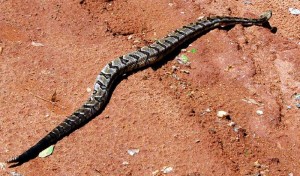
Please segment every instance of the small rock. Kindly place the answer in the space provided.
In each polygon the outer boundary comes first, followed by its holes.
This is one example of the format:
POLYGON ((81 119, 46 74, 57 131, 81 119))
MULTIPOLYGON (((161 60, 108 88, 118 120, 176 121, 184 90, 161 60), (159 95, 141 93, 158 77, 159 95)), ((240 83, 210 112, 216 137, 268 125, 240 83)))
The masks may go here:
POLYGON ((200 143, 200 140, 198 139, 194 141, 196 142, 194 143, 200 143))
POLYGON ((0 169, 3 170, 5 169, 6 165, 5 163, 0 162, 0 169))
POLYGON ((133 35, 129 35, 128 38, 128 40, 131 40, 133 37, 133 35))
POLYGON ((256 111, 257 115, 263 115, 264 114, 262 110, 258 110, 256 111))
POLYGON ((174 138, 178 138, 179 136, 179 134, 174 134, 173 136, 174 138))
POLYGON ((164 169, 160 170, 165 174, 171 173, 173 170, 173 168, 171 167, 166 166, 162 168, 164 169))
POLYGON ((187 96, 191 98, 193 97, 195 92, 193 91, 191 91, 187 93, 187 96))
POLYGON ((127 151, 129 155, 133 156, 139 153, 139 149, 130 149, 127 151))
POLYGON ((172 77, 176 79, 178 82, 180 79, 176 74, 172 74, 172 77))
POLYGON ((241 127, 236 126, 235 125, 233 129, 237 134, 239 132, 240 128, 241 127))
POLYGON ((3 47, 0 47, 0 55, 2 53, 3 49, 3 47))
POLYGON ((208 113, 212 111, 210 110, 212 109, 208 108, 204 111, 207 112, 208 112, 208 113))
POLYGON ((251 4, 252 4, 252 2, 248 0, 244 0, 244 4, 248 5, 251 4))
POLYGON ((287 108, 288 109, 292 109, 292 106, 288 105, 287 108))
POLYGON ((182 72, 188 74, 189 74, 191 73, 187 70, 179 70, 182 72))
POLYGON ((293 15, 300 15, 300 10, 295 8, 289 8, 289 12, 293 15))
POLYGON ((299 108, 300 108, 300 103, 296 104, 296 107, 299 108))
POLYGON ((289 173, 288 176, 294 176, 294 174, 293 173, 289 173))
POLYGON ((218 111, 217 114, 218 117, 221 118, 228 117, 229 116, 228 112, 224 111, 218 111))
POLYGON ((158 170, 156 170, 152 172, 152 176, 156 176, 160 174, 158 173, 161 171, 158 170))
POLYGON ((178 70, 179 67, 173 65, 172 67, 172 71, 173 73, 177 70, 178 70))
POLYGON ((129 162, 125 161, 124 162, 123 160, 122 165, 129 165, 129 162))
POLYGON ((92 89, 88 87, 86 90, 89 94, 92 90, 92 89))
POLYGON ((231 121, 232 122, 228 123, 228 126, 234 127, 236 124, 235 122, 231 121))
POLYGON ((258 160, 255 162, 254 161, 254 166, 258 168, 261 168, 261 165, 258 160))
POLYGON ((10 172, 11 176, 21 176, 23 175, 16 172, 10 172))
POLYGON ((175 3, 168 3, 168 4, 171 8, 174 4, 175 3))
POLYGON ((45 46, 41 43, 32 41, 31 44, 33 46, 40 47, 45 46))
POLYGON ((300 100, 300 94, 298 93, 297 92, 294 96, 294 97, 296 101, 300 100))
POLYGON ((140 43, 141 42, 140 39, 137 39, 132 42, 134 43, 140 43))
POLYGON ((201 20, 205 18, 205 16, 200 16, 196 19, 201 20))

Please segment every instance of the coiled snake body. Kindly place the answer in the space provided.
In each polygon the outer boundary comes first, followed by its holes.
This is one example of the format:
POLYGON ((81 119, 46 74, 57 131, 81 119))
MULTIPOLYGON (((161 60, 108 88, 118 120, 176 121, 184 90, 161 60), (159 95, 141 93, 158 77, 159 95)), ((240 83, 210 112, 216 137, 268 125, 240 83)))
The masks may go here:
POLYGON ((197 38, 202 34, 212 29, 220 27, 229 26, 237 24, 241 24, 245 26, 257 25, 270 27, 268 21, 272 15, 272 11, 267 11, 258 18, 254 19, 234 17, 209 17, 195 22, 176 30, 160 40, 159 40, 148 46, 143 47, 138 50, 119 57, 107 64, 101 71, 96 80, 93 93, 87 101, 78 109, 37 143, 22 154, 7 161, 9 163, 14 163, 14 166, 19 165, 34 158, 43 150, 49 146, 57 142, 64 137, 88 122, 98 114, 100 110, 105 108, 112 90, 111 90, 115 80, 124 74, 130 72, 137 70, 143 67, 147 67, 161 60, 165 56, 170 53, 189 40, 197 38))

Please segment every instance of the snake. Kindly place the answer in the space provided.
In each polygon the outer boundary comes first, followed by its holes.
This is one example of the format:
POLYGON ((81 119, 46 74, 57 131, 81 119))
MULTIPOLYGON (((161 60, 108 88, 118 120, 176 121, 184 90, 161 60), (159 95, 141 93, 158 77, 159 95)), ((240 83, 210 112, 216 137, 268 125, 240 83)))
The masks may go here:
POLYGON ((222 28, 235 25, 240 24, 246 27, 254 25, 266 27, 270 29, 272 28, 268 22, 272 15, 272 11, 270 10, 263 13, 257 18, 248 18, 225 16, 206 17, 198 20, 173 31, 163 38, 158 40, 147 46, 142 47, 137 50, 121 56, 113 60, 104 66, 104 67, 97 76, 95 82, 93 91, 85 103, 51 131, 41 139, 34 145, 24 152, 16 157, 11 158, 7 163, 12 163, 14 167, 20 165, 38 156, 39 153, 48 147, 56 143, 63 138, 84 125, 99 114, 106 106, 113 91, 113 86, 119 78, 128 73, 141 70, 142 68, 146 68, 155 64, 162 60, 168 55, 181 47, 187 42, 198 38, 213 29, 218 28, 222 28))

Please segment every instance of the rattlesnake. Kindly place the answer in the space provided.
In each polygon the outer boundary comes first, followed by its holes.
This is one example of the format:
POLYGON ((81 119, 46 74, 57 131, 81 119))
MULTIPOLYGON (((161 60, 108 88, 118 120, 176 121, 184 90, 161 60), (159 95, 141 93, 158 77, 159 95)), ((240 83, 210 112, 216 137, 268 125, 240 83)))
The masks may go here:
POLYGON ((13 166, 17 166, 34 158, 43 150, 49 146, 54 144, 67 135, 84 125, 101 112, 105 107, 112 92, 112 87, 117 79, 126 73, 138 70, 147 67, 156 63, 169 54, 187 42, 198 37, 214 28, 230 26, 237 24, 241 24, 245 26, 257 25, 266 27, 272 29, 268 22, 272 15, 272 11, 267 11, 258 18, 254 19, 235 17, 218 17, 220 16, 212 17, 208 17, 197 21, 172 32, 162 39, 156 41, 148 46, 143 47, 135 51, 119 57, 107 64, 101 71, 97 77, 94 86, 94 91, 87 101, 77 110, 32 147, 20 155, 9 160, 8 163, 14 163, 13 166))

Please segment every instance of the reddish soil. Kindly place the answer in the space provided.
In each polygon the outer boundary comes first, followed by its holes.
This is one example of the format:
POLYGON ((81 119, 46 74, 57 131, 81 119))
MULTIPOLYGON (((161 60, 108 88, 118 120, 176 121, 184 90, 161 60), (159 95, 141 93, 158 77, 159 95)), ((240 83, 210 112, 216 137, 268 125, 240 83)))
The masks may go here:
POLYGON ((0 7, 0 125, 1 138, 0 153, 0 161, 4 162, 11 157, 19 154, 34 144, 51 130, 83 103, 89 95, 87 88, 92 88, 97 74, 106 63, 119 56, 164 36, 169 32, 202 16, 215 15, 224 15, 248 17, 256 17, 264 11, 271 9, 274 13, 269 23, 278 28, 277 34, 271 33, 268 29, 255 26, 245 28, 239 25, 228 31, 216 29, 194 41, 186 50, 196 49, 196 53, 182 51, 179 55, 185 54, 191 62, 190 66, 181 65, 172 57, 167 63, 156 69, 149 68, 132 75, 120 82, 113 93, 110 101, 103 113, 83 127, 58 142, 52 155, 45 158, 36 158, 18 167, 0 169, 0 175, 9 175, 14 172, 24 175, 155 175, 155 171, 160 170, 165 166, 173 167, 173 171, 166 175, 187 175, 191 176, 208 175, 300 175, 300 121, 295 94, 300 92, 300 17, 289 13, 288 7, 300 8, 300 1, 288 0, 247 1, 177 0, 125 0, 115 0, 31 1, 14 1, 0 0, 0 7), (220 110, 228 111, 231 119, 218 118, 216 114, 220 110), (131 157, 126 151, 135 147, 141 152, 131 157), (50 103, 53 92, 57 92, 55 105, 50 103), (235 129, 228 125, 231 121, 236 123, 235 129), (33 46, 32 42, 41 43, 45 46, 33 46), (257 110, 263 110, 263 115, 257 115, 257 110))

